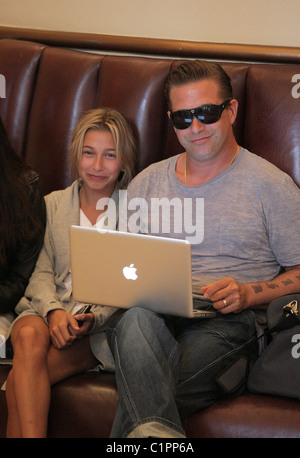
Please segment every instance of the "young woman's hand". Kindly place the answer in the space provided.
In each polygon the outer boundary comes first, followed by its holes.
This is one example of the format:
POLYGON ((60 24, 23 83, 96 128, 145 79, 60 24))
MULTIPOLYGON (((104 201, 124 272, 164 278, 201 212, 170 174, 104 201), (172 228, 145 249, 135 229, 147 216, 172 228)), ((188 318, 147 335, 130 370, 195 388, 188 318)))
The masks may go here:
POLYGON ((73 315, 63 310, 59 309, 55 309, 48 313, 47 317, 49 326, 49 332, 50 336, 53 346, 57 349, 63 349, 69 347, 77 338, 81 330, 79 325, 77 321, 73 315))
POLYGON ((95 317, 93 313, 89 312, 90 313, 86 313, 76 314, 75 317, 76 320, 80 329, 79 333, 77 333, 77 338, 81 338, 88 334, 94 325, 95 317))

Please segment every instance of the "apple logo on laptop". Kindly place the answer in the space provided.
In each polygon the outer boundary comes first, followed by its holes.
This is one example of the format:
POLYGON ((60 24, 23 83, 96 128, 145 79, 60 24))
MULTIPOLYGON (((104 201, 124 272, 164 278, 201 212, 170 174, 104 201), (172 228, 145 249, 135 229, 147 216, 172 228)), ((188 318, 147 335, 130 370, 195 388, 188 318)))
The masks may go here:
POLYGON ((125 266, 123 269, 123 273, 126 279, 132 280, 136 280, 138 277, 137 273, 136 275, 136 270, 137 270, 134 266, 134 264, 129 265, 131 266, 125 266))

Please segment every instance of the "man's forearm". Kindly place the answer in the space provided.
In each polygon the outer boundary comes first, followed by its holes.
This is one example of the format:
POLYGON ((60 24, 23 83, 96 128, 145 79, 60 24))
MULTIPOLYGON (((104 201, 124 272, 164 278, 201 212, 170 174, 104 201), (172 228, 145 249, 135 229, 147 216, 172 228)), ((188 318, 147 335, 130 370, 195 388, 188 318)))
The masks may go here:
POLYGON ((252 283, 245 285, 246 287, 247 304, 250 308, 261 305, 270 303, 274 299, 280 296, 300 292, 300 266, 289 269, 287 268, 285 272, 279 275, 272 280, 265 282, 260 282, 252 283))

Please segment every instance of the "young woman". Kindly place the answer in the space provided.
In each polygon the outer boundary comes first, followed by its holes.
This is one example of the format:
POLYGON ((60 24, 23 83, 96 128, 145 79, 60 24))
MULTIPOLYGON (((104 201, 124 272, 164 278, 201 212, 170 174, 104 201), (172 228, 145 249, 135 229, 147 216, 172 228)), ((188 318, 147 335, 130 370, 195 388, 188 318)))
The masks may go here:
POLYGON ((127 186, 134 174, 135 156, 135 142, 129 125, 120 113, 112 109, 95 109, 84 115, 76 126, 71 147, 71 167, 76 179, 71 186, 64 190, 54 192, 46 196, 47 216, 47 224, 44 245, 27 289, 16 310, 20 314, 12 326, 11 339, 14 353, 12 369, 9 374, 6 385, 8 416, 7 437, 46 437, 51 385, 67 377, 94 367, 99 364, 107 370, 105 335, 98 330, 114 309, 92 305, 91 313, 75 315, 82 304, 75 304, 72 297, 69 244, 69 226, 72 224, 101 227, 101 222, 106 221, 105 214, 110 208, 97 210, 97 201, 102 198, 112 198, 116 205, 118 198, 118 190, 127 186))
POLYGON ((39 176, 29 168, 13 149, 10 143, 3 123, 0 118, 0 249, 0 334, 5 336, 8 327, 14 316, 15 307, 23 295, 34 267, 43 242, 46 216, 44 198, 39 187, 39 176))

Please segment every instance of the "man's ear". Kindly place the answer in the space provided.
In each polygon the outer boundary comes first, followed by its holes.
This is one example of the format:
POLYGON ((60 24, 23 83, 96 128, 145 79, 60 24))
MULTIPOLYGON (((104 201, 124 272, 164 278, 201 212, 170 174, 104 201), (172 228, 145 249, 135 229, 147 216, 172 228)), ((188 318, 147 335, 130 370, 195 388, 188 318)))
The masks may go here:
POLYGON ((234 97, 230 102, 227 108, 229 114, 231 125, 233 125, 236 119, 238 111, 238 102, 234 97))

